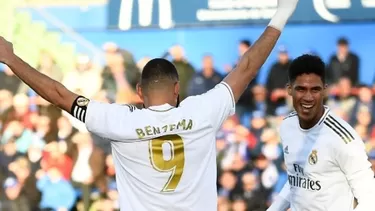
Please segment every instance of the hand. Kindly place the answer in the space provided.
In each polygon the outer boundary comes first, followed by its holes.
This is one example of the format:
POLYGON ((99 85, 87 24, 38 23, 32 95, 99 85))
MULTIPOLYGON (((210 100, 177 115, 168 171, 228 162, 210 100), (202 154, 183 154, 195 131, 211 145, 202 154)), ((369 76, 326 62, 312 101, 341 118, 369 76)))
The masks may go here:
POLYGON ((270 26, 281 31, 282 31, 286 24, 289 18, 291 17, 295 10, 299 0, 278 0, 278 7, 277 11, 271 20, 269 24, 269 26, 270 26))
POLYGON ((282 13, 289 18, 294 12, 299 1, 300 0, 278 0, 278 6, 277 13, 283 12, 282 13))
POLYGON ((10 59, 14 56, 13 49, 13 44, 10 42, 9 42, 1 36, 0 37, 0 62, 7 64, 10 59))

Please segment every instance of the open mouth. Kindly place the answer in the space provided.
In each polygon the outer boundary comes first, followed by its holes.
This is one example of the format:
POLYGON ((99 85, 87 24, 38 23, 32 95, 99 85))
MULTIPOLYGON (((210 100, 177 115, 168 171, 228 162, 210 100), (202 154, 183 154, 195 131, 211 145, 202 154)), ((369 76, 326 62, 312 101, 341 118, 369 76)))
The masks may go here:
POLYGON ((312 107, 313 109, 313 105, 311 104, 301 104, 302 107, 304 111, 307 111, 311 109, 312 107))

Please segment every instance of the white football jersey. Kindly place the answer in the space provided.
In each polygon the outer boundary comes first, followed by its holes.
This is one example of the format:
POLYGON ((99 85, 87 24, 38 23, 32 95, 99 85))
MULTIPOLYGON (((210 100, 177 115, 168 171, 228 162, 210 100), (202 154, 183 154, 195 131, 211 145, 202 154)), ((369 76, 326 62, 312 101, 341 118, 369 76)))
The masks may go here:
POLYGON ((362 140, 351 126, 331 112, 326 106, 325 112, 320 121, 313 128, 306 130, 300 128, 299 121, 295 111, 285 118, 281 125, 280 131, 280 135, 284 151, 285 162, 287 167, 288 181, 279 195, 290 202, 291 211, 349 211, 353 210, 354 197, 358 198, 360 206, 362 204, 361 210, 366 211, 374 210, 373 205, 368 208, 368 201, 375 199, 374 173, 371 169, 371 165, 366 154, 364 144, 362 140))
POLYGON ((119 201, 121 210, 128 211, 208 211, 217 210, 216 167, 216 134, 225 119, 235 112, 235 103, 232 91, 226 83, 222 82, 213 89, 202 95, 189 97, 181 102, 180 106, 176 108, 168 104, 142 109, 137 109, 133 106, 128 106, 113 104, 108 104, 90 101, 87 107, 85 124, 89 131, 101 137, 111 140, 112 151, 116 172, 116 181, 120 196, 119 201))

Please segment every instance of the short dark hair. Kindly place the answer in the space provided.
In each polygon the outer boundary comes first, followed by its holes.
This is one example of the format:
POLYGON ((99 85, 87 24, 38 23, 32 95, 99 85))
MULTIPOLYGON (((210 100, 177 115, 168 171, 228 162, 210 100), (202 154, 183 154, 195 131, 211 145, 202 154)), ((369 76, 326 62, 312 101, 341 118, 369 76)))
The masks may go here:
POLYGON ((247 46, 248 47, 252 46, 251 45, 251 41, 246 39, 242 40, 241 39, 240 44, 247 46))
POLYGON ((169 61, 165 59, 161 58, 157 58, 150 60, 144 67, 141 76, 141 83, 140 83, 142 88, 146 89, 154 85, 161 85, 165 84, 169 82, 178 82, 179 78, 177 70, 175 66, 169 61))
POLYGON ((305 74, 314 74, 318 75, 321 79, 324 84, 325 82, 325 76, 326 78, 325 69, 325 64, 320 57, 314 55, 306 54, 302 54, 304 55, 298 57, 294 59, 290 65, 288 73, 289 81, 291 84, 295 81, 298 76, 305 74))
POLYGON ((347 46, 349 45, 349 41, 344 37, 340 37, 337 42, 338 45, 342 45, 347 46))

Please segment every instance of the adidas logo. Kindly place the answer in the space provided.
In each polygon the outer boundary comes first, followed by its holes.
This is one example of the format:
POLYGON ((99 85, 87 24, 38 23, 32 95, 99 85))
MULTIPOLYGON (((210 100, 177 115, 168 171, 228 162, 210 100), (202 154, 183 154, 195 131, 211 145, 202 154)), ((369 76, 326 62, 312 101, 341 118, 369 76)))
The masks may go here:
POLYGON ((284 153, 287 154, 289 154, 288 147, 287 145, 284 149, 284 153))

